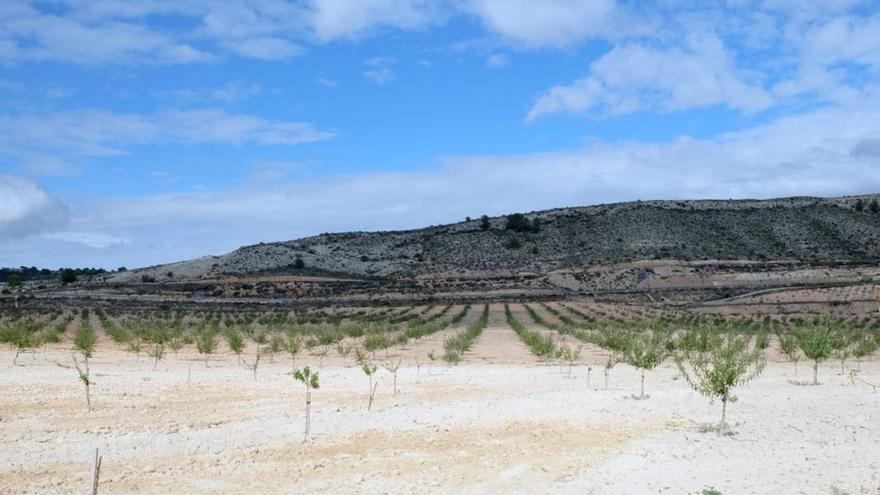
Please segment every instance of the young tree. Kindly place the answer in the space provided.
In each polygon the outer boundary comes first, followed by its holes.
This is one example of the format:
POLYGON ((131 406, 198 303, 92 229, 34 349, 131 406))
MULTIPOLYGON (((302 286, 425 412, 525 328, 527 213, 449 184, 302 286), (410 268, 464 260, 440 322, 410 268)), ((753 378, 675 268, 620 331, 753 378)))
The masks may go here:
POLYGON ((84 384, 87 402, 88 411, 91 412, 92 408, 90 398, 90 388, 92 381, 90 376, 89 361, 93 354, 97 338, 94 330, 87 321, 83 321, 74 336, 74 346, 80 353, 83 359, 83 366, 81 367, 75 355, 73 358, 75 368, 78 373, 80 381, 84 384))
POLYGON ((311 391, 319 388, 318 372, 312 372, 309 367, 306 367, 302 370, 295 370, 293 373, 294 378, 304 384, 306 389, 306 405, 305 428, 304 442, 307 442, 309 438, 310 428, 310 415, 311 391))
POLYGON ((15 365, 20 354, 22 352, 35 347, 39 345, 39 338, 38 338, 40 326, 38 323, 30 321, 16 321, 3 328, 0 328, 0 341, 7 343, 15 348, 16 351, 13 363, 15 365))
POLYGON ((827 325, 814 325, 814 326, 799 329, 795 334, 798 345, 805 357, 813 361, 813 385, 818 385, 818 367, 820 363, 828 359, 832 354, 834 350, 834 341, 835 337, 831 328, 827 325))
POLYGON ((787 359, 795 364, 795 376, 798 372, 798 364, 800 357, 799 349, 797 339, 793 334, 780 334, 778 335, 780 350, 786 355, 787 359))
POLYGON ((373 376, 377 369, 376 366, 372 365, 368 362, 364 361, 362 365, 362 369, 365 374, 369 377, 369 394, 368 411, 370 410, 373 402, 376 389, 378 385, 378 382, 374 384, 373 381, 373 376))
POLYGON ((227 339, 227 343, 230 349, 237 355, 237 359, 240 364, 241 362, 241 355, 244 349, 245 345, 245 341, 240 332, 235 330, 231 330, 226 334, 227 339))
POLYGON ((572 369, 574 365, 579 359, 582 351, 582 347, 573 348, 567 345, 564 345, 559 348, 558 353, 558 357, 564 361, 568 363, 568 372, 567 374, 568 378, 572 378, 572 369))
POLYGON ((862 359, 873 354, 880 345, 880 338, 873 338, 867 335, 861 335, 861 337, 857 343, 853 347, 853 357, 855 357, 857 362, 857 369, 860 371, 862 359))
POLYGON ((302 339, 296 332, 291 331, 287 333, 287 337, 284 343, 284 350, 290 355, 292 362, 292 367, 294 370, 296 369, 295 362, 297 354, 301 352, 302 348, 302 339))
POLYGON ((647 398, 644 392, 645 371, 654 369, 664 360, 667 354, 666 345, 667 339, 663 333, 651 330, 645 330, 637 334, 630 334, 627 344, 623 354, 624 361, 634 367, 640 370, 641 378, 641 382, 640 395, 635 398, 642 400, 647 398))
POLYGON ((685 380, 700 394, 713 399, 720 399, 722 403, 721 420, 718 427, 719 435, 727 430, 726 415, 728 403, 738 400, 733 393, 734 388, 749 382, 763 371, 765 364, 764 356, 760 349, 750 345, 751 337, 726 333, 711 335, 712 341, 708 351, 698 351, 690 350, 684 351, 676 356, 676 363, 685 380))
POLYGON ((392 360, 392 362, 387 363, 382 366, 393 375, 393 394, 397 396, 397 374, 398 370, 401 366, 402 360, 398 360, 395 364, 392 360))
POLYGON ((208 363, 209 355, 213 353, 216 347, 215 331, 211 328, 205 325, 195 336, 195 341, 198 352, 204 356, 205 367, 208 368, 208 363))

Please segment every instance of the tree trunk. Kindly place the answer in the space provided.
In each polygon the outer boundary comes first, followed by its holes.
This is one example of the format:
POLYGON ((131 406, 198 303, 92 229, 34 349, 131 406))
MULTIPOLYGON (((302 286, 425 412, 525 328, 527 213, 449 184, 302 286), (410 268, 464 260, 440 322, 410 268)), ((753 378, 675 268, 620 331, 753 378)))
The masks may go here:
POLYGON ((645 377, 644 370, 642 370, 641 373, 641 380, 640 399, 644 399, 645 398, 644 389, 644 385, 645 377))
POLYGON ((606 391, 608 388, 609 371, 608 368, 605 368, 604 373, 604 382, 605 380, 604 387, 606 391))
POLYGON ((310 387, 308 383, 306 383, 307 394, 306 401, 306 412, 305 433, 305 437, 304 442, 307 442, 309 438, 310 428, 310 402, 311 404, 310 395, 310 387))
POLYGON ((725 396, 722 400, 722 409, 721 420, 718 429, 718 435, 724 434, 723 433, 726 428, 726 414, 727 402, 728 400, 725 396))
POLYGON ((818 361, 814 361, 814 365, 813 370, 814 371, 813 378, 813 385, 818 385, 818 366, 819 362, 818 361))
POLYGON ((794 362, 795 368, 795 376, 799 375, 798 374, 798 365, 799 361, 795 360, 794 362))
POLYGON ((88 412, 92 412, 92 408, 90 398, 90 386, 88 382, 86 380, 85 384, 85 388, 87 401, 88 412))

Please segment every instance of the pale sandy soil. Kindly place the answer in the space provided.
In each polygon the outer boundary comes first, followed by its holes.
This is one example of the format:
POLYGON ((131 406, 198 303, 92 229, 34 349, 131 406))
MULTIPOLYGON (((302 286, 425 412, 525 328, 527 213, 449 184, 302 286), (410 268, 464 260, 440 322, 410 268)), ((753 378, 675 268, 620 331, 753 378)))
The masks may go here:
MULTIPOLYGON (((880 494, 880 393, 863 384, 848 385, 835 361, 820 367, 821 386, 798 386, 791 381, 808 379, 811 370, 803 362, 797 378, 790 363, 771 362, 763 375, 742 390, 728 412, 737 434, 720 437, 702 427, 718 419, 721 407, 692 392, 669 362, 647 375, 648 400, 634 400, 639 374, 623 364, 612 369, 610 390, 587 389, 584 365, 575 369, 577 378, 567 379, 564 367, 539 363, 504 324, 503 305, 493 306, 490 324, 461 365, 450 369, 425 357, 434 348, 439 356, 443 338, 464 328, 464 324, 393 352, 405 361, 398 378, 400 393, 392 395, 391 374, 381 369, 375 405, 367 412, 367 378, 359 368, 335 355, 320 371, 321 388, 313 394, 313 440, 303 445, 304 389, 290 377, 290 358, 278 355, 273 363, 264 358, 257 379, 230 354, 214 355, 208 369, 191 351, 162 361, 155 372, 147 357, 140 360, 105 343, 92 361, 94 412, 87 413, 82 387, 74 372, 52 362, 69 363, 71 353, 62 347, 20 356, 18 366, 12 366, 13 352, 0 351, 0 493, 85 493, 94 449, 99 447, 104 457, 100 493, 369 493, 570 493, 574 494, 697 493, 710 486, 724 493, 880 494)), ((862 379, 880 383, 880 362, 862 363, 862 379)), ((601 388, 601 365, 593 364, 593 385, 601 388)), ((467 320, 472 322, 482 308, 475 305, 467 320)), ((516 307, 518 318, 527 323, 527 315, 516 307)), ((315 366, 318 358, 305 356, 315 366)))

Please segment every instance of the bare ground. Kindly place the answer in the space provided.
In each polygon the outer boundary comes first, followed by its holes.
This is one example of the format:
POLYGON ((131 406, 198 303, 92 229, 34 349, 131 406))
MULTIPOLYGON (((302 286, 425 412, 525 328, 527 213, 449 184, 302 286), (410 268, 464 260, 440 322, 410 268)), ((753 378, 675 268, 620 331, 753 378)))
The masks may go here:
MULTIPOLYGON (((442 338, 463 326, 393 351, 405 363, 398 376, 400 394, 392 394, 391 374, 381 369, 375 405, 367 412, 367 377, 347 358, 329 357, 320 371, 321 388, 313 394, 313 441, 303 445, 304 388, 290 377, 290 358, 265 359, 256 378, 230 354, 213 355, 208 367, 191 351, 162 361, 155 372, 148 358, 137 359, 111 345, 102 345, 92 362, 94 412, 87 413, 83 391, 74 371, 56 365, 70 363, 70 351, 62 346, 18 358, 21 366, 12 366, 12 352, 0 352, 0 494, 85 492, 95 447, 104 455, 100 493, 648 493, 695 493, 711 486, 725 493, 877 494, 880 489, 880 462, 875 445, 880 435, 880 395, 865 384, 850 385, 833 361, 820 367, 820 387, 793 384, 811 372, 804 363, 797 378, 792 364, 773 361, 757 380, 740 390, 740 400, 728 409, 736 435, 719 436, 705 427, 718 419, 721 407, 692 392, 669 362, 647 375, 648 401, 631 399, 638 387, 639 373, 623 364, 612 369, 610 391, 601 390, 601 365, 593 361, 593 389, 586 387, 585 366, 577 367, 575 379, 567 379, 564 367, 537 362, 504 322, 502 305, 492 307, 490 324, 459 366, 427 365, 426 353, 442 347, 442 338)), ((862 363, 862 380, 880 383, 880 361, 862 363)), ((318 358, 305 356, 306 363, 317 367, 318 358)), ((468 322, 482 309, 475 306, 468 322)))

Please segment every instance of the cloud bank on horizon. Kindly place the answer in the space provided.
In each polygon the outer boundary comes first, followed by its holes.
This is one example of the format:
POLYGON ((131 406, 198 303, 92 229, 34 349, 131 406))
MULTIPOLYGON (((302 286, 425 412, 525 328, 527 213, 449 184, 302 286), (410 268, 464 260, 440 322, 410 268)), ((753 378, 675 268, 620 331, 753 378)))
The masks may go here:
POLYGON ((731 0, 714 2, 606 0, 286 0, 228 1, 7 0, 0 5, 0 266, 140 266, 227 252, 243 244, 288 239, 329 231, 414 228, 488 214, 641 199, 780 197, 790 195, 841 195, 880 192, 880 3, 868 0, 731 0))

